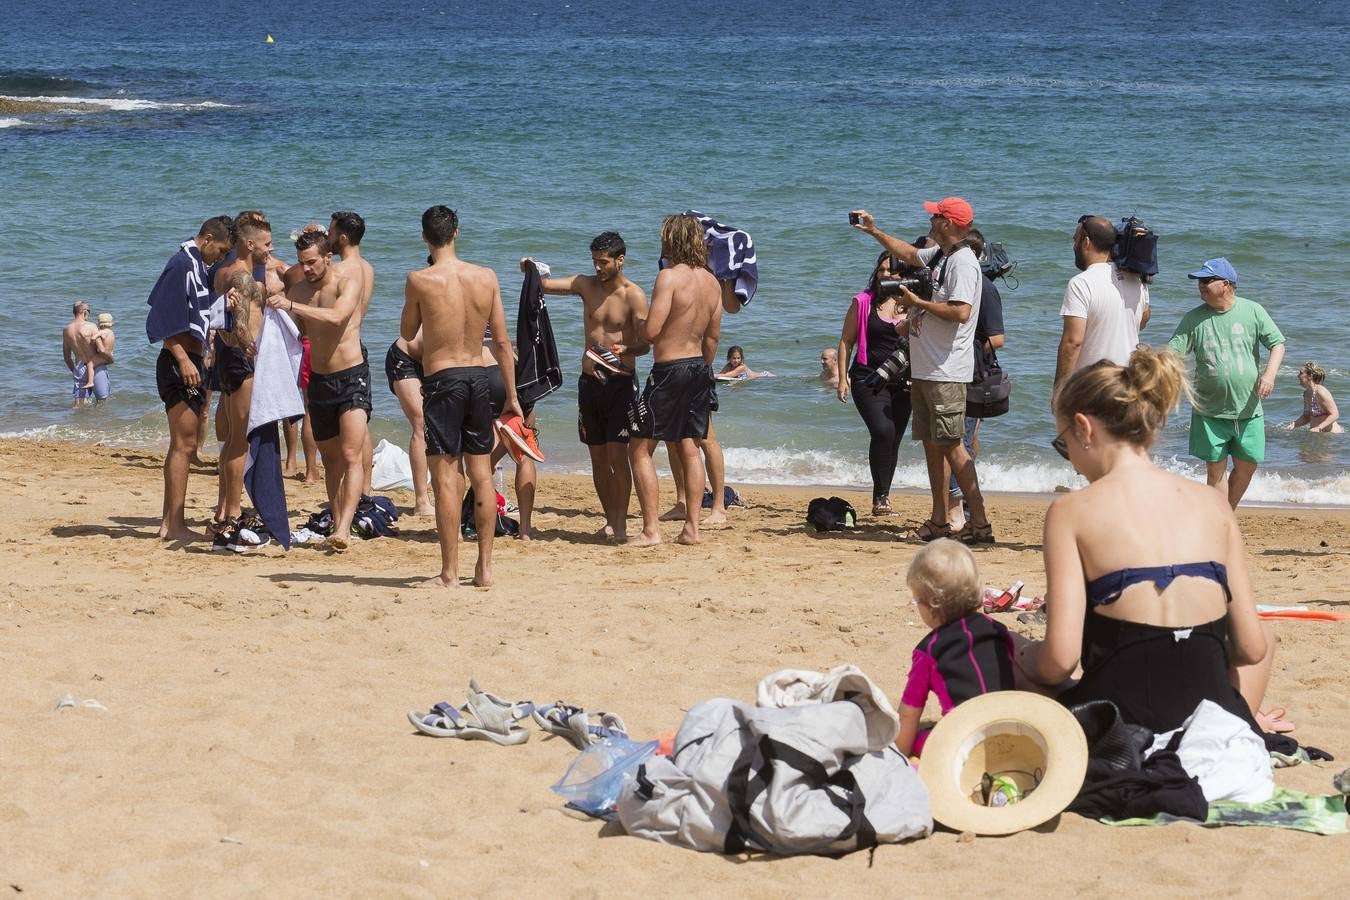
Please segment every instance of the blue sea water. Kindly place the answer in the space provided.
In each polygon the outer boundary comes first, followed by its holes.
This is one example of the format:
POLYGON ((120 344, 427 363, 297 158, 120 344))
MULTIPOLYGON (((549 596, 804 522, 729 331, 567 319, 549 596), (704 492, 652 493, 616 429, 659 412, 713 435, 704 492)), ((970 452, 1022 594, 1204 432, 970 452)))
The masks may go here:
MULTIPOLYGON (((1210 256, 1227 255, 1242 273, 1240 293, 1265 305, 1288 338, 1288 355, 1268 411, 1268 458, 1249 495, 1254 500, 1350 504, 1350 438, 1278 431, 1302 410, 1296 367, 1310 358, 1328 368, 1328 385, 1350 405, 1346 278, 1350 7, 1342 2, 827 3, 670 4, 651 2, 473 4, 436 0, 420 3, 179 4, 164 2, 31 4, 0 0, 0 96, 88 100, 82 112, 0 114, 0 432, 158 445, 166 439, 143 327, 146 295, 167 258, 207 216, 261 207, 278 235, 339 209, 358 209, 369 223, 363 249, 378 275, 365 335, 376 361, 395 335, 405 273, 423 261, 419 213, 434 202, 451 204, 462 216, 461 255, 498 270, 512 323, 522 255, 532 255, 562 272, 587 270, 590 237, 612 227, 628 239, 628 275, 648 288, 655 276, 660 216, 695 207, 754 234, 763 281, 751 307, 724 322, 723 343, 744 345, 749 363, 780 376, 724 388, 718 425, 732 481, 867 485, 866 434, 851 404, 842 405, 814 379, 820 349, 835 344, 849 297, 863 286, 877 245, 846 225, 846 211, 865 205, 888 231, 914 237, 928 227, 920 202, 956 193, 973 201, 980 227, 1018 260, 1017 285, 1003 288, 1008 344, 1001 356, 1016 382, 1011 414, 984 424, 981 481, 989 490, 1044 491, 1079 481, 1048 446, 1054 427, 1048 409, 1064 283, 1075 273, 1069 238, 1079 214, 1140 215, 1160 234, 1160 268, 1146 340, 1161 343, 1198 298, 1185 273, 1210 256), (112 401, 97 409, 71 410, 59 334, 76 296, 116 316, 119 344, 112 401)), ((580 471, 586 458, 575 438, 575 367, 582 345, 578 302, 562 297, 549 302, 569 384, 538 407, 550 467, 580 471)), ((1194 475, 1183 408, 1155 449, 1163 464, 1194 475)), ((377 374, 375 436, 405 442, 406 424, 377 374)), ((906 441, 897 483, 924 486, 921 452, 906 441)))

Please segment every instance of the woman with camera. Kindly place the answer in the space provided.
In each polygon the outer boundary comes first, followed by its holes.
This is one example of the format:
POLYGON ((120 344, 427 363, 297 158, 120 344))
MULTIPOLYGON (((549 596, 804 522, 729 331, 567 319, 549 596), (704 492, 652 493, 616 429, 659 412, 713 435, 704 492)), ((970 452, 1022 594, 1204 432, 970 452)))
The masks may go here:
POLYGON ((852 391, 854 403, 870 434, 869 462, 873 484, 873 516, 892 515, 889 493, 898 459, 900 442, 910 419, 911 405, 908 377, 908 321, 905 308, 898 303, 896 293, 884 291, 882 282, 892 278, 901 267, 884 251, 878 258, 866 290, 855 295, 844 320, 836 358, 838 378, 837 395, 842 403, 852 391))

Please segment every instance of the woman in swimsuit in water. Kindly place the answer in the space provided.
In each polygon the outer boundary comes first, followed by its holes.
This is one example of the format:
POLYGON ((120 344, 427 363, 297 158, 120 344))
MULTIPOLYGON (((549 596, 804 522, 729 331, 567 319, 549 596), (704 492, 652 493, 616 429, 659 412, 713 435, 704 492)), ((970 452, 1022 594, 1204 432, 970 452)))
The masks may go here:
POLYGON ((1345 429, 1338 423, 1339 411, 1335 401, 1330 392, 1324 385, 1325 371, 1314 362, 1309 361, 1301 365, 1298 376, 1299 382, 1304 388, 1304 407, 1303 414, 1286 428, 1294 429, 1307 425, 1311 432, 1343 434, 1345 429))
POLYGON ((1054 398, 1057 435, 1051 445, 1090 481, 1088 487, 1056 499, 1046 513, 1043 544, 1048 590, 1046 638, 1018 646, 1017 665, 1035 683, 1059 689, 1082 663, 1082 679, 1059 695, 1068 704, 1104 698, 1116 703, 1125 721, 1163 732, 1179 727, 1203 699, 1210 699, 1258 730, 1290 730, 1279 712, 1257 713, 1271 672, 1275 636, 1258 620, 1237 520, 1224 498, 1203 484, 1166 472, 1154 464, 1148 451, 1183 389, 1185 374, 1180 360, 1169 351, 1139 348, 1124 368, 1105 361, 1077 372, 1061 386, 1054 398))

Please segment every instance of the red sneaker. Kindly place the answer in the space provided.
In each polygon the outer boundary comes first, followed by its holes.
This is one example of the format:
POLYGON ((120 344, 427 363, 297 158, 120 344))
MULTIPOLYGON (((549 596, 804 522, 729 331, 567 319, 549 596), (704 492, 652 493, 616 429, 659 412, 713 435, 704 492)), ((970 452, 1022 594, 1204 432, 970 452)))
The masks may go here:
POLYGON ((536 430, 526 425, 519 415, 508 413, 496 421, 495 425, 513 458, 517 463, 526 455, 539 462, 544 462, 544 456, 538 447, 536 430))

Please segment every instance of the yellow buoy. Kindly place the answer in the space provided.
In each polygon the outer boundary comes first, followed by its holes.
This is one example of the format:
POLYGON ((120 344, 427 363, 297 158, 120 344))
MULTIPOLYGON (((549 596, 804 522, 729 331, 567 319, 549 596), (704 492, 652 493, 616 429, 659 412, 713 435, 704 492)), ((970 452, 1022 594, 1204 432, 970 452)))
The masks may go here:
POLYGON ((266 38, 265 42, 270 44, 275 43, 274 39, 272 35, 268 34, 266 38))

